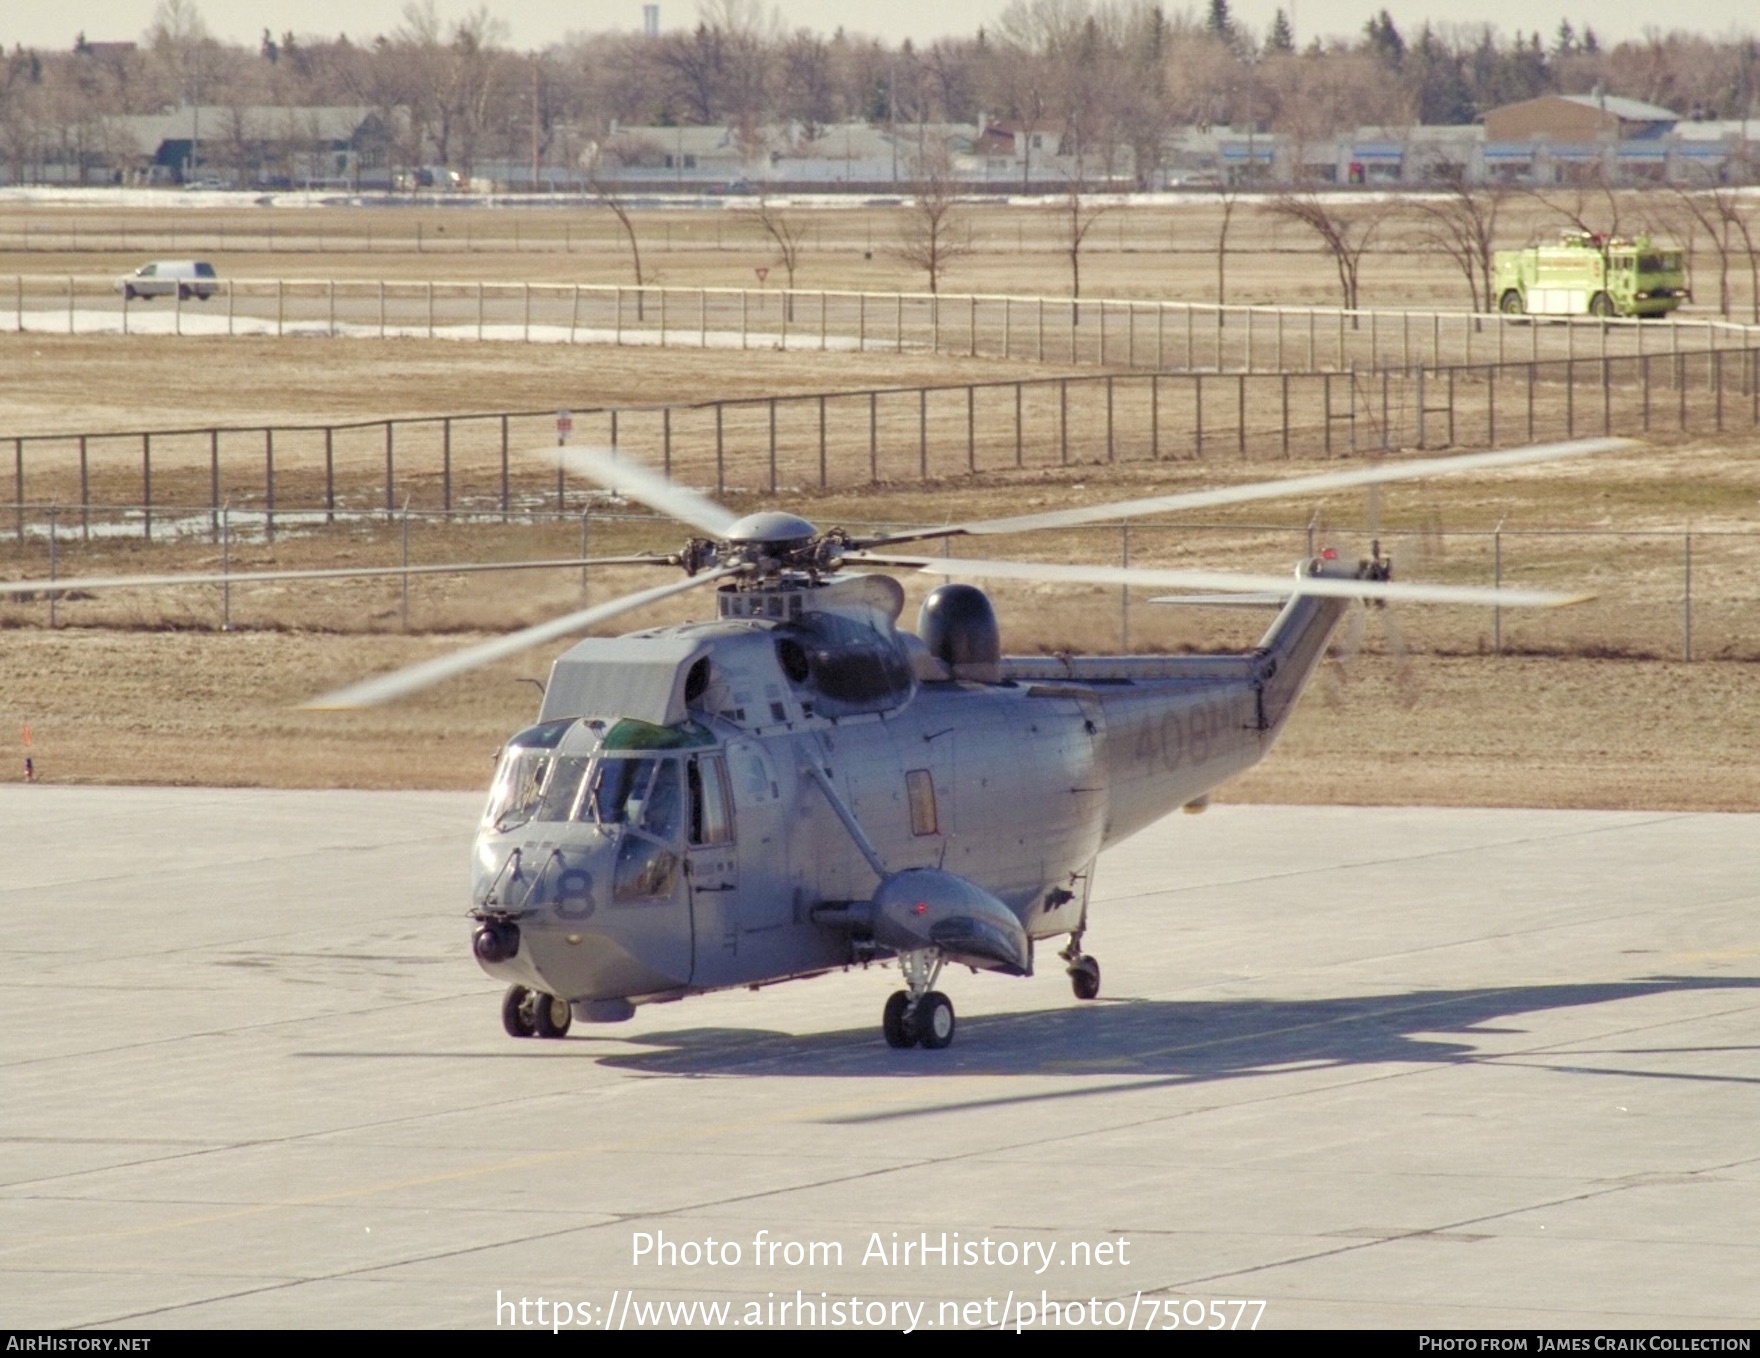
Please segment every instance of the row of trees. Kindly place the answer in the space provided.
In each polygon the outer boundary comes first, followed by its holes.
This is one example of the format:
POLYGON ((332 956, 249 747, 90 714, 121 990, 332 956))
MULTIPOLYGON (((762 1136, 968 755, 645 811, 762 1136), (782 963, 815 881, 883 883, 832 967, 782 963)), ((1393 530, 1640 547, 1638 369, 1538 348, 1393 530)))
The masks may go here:
POLYGON ((603 141, 613 124, 794 125, 808 143, 835 124, 1003 121, 1049 129, 1072 152, 1108 167, 1129 147, 1141 176, 1154 172, 1166 132, 1177 126, 1231 124, 1315 139, 1357 125, 1467 122, 1490 107, 1548 92, 1586 93, 1599 88, 1705 116, 1745 117, 1760 98, 1760 46, 1751 38, 1652 32, 1641 41, 1605 46, 1588 27, 1502 36, 1486 25, 1429 25, 1404 33, 1382 9, 1351 39, 1306 39, 1282 11, 1264 35, 1235 20, 1227 0, 1209 0, 1200 11, 1171 10, 1149 0, 1014 0, 995 28, 923 46, 786 28, 759 0, 703 0, 695 28, 658 36, 601 32, 534 52, 515 52, 486 8, 445 22, 431 0, 416 0, 388 35, 329 38, 266 31, 254 50, 215 41, 193 0, 162 0, 152 26, 139 46, 78 41, 59 53, 16 50, 0 59, 0 156, 97 137, 105 115, 156 112, 188 102, 235 107, 347 105, 398 111, 403 164, 446 164, 467 174, 480 157, 521 160, 603 141))

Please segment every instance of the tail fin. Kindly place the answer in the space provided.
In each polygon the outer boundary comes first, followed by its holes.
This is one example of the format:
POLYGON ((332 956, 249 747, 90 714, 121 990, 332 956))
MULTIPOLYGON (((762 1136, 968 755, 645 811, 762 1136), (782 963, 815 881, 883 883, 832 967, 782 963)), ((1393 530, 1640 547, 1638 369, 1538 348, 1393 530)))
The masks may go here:
MULTIPOLYGON (((1268 741, 1278 733, 1323 657, 1334 629, 1350 608, 1359 606, 1354 599, 1297 595, 1290 599, 1259 643, 1258 654, 1261 658, 1259 691, 1260 723, 1268 741)), ((1312 561, 1305 573, 1350 578, 1356 573, 1340 563, 1312 561)))

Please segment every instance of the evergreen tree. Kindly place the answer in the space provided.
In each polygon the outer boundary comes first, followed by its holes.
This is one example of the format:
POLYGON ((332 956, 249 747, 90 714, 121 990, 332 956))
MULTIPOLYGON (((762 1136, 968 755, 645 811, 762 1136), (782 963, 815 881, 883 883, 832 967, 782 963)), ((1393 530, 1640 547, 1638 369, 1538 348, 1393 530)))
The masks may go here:
POLYGON ((1290 54, 1294 52, 1294 34, 1284 9, 1280 8, 1275 12, 1275 17, 1265 44, 1265 54, 1290 54))
POLYGON ((1229 0, 1210 0, 1206 22, 1207 31, 1220 40, 1231 45, 1236 41, 1237 33, 1230 10, 1229 0))
POLYGON ((1368 51, 1384 64, 1396 70, 1402 65, 1405 53, 1405 43, 1388 11, 1384 9, 1365 24, 1368 51))

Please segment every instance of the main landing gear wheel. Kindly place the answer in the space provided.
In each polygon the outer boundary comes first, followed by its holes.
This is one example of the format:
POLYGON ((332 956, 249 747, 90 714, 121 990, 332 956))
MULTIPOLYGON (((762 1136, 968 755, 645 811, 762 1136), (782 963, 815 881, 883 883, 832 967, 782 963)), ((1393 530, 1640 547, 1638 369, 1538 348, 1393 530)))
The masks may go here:
POLYGON ((942 992, 931 991, 918 1001, 915 1012, 911 1017, 911 1025, 915 1030, 918 1042, 924 1049, 942 1049, 951 1045, 955 1030, 955 1014, 950 1000, 942 992))
POLYGON ((1083 955, 1068 968, 1068 972, 1075 997, 1081 1000, 1092 1000, 1098 998, 1101 987, 1101 977, 1099 964, 1093 957, 1083 955))
POLYGON ((893 993, 888 999, 883 1010, 882 1029, 887 1044, 896 1049, 907 1049, 917 1044, 914 1026, 909 1020, 910 998, 906 991, 902 990, 893 993))
POLYGON ((566 1036, 572 1021, 571 1009, 567 1001, 557 997, 544 994, 536 994, 533 1007, 533 1024, 536 1035, 542 1038, 557 1039, 566 1036))
POLYGON ((899 1049, 920 1045, 927 1049, 940 1049, 952 1044, 955 1027, 954 1011, 950 999, 932 988, 945 961, 937 948, 902 953, 897 961, 907 989, 893 992, 883 1008, 882 1031, 888 1046, 899 1049))
POLYGON ((508 988, 502 1003, 502 1019, 504 1028, 508 1035, 517 1038, 530 1038, 536 1030, 534 995, 527 987, 515 985, 508 988))

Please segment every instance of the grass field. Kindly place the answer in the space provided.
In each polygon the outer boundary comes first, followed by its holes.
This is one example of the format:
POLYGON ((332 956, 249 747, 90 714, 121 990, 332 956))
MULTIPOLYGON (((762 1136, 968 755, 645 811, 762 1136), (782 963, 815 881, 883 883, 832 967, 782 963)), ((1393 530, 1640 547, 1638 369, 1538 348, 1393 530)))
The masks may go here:
MULTIPOLYGON (((1489 656, 1492 621, 1447 609, 1401 611, 1398 635, 1416 655, 1407 680, 1395 636, 1372 614, 1347 676, 1319 680, 1276 754, 1224 795, 1263 800, 1751 809, 1756 801, 1756 560, 1748 538, 1760 494, 1756 441, 1735 437, 1664 442, 1578 466, 1387 491, 1378 513, 1410 577, 1486 579, 1490 529, 1657 533, 1565 550, 1562 537, 1510 549, 1522 584, 1588 585, 1598 601, 1555 618, 1503 618, 1504 657, 1489 656), (1737 531, 1699 541, 1697 662, 1677 660, 1682 564, 1667 533, 1737 531)), ((10 744, 29 723, 39 772, 49 780, 385 787, 480 786, 501 739, 529 718, 550 651, 517 659, 384 711, 341 715, 297 711, 305 696, 579 603, 578 572, 428 580, 411 589, 408 635, 397 583, 235 588, 232 632, 221 633, 216 589, 61 600, 53 632, 42 600, 0 606, 0 733, 10 744)), ((131 339, 0 335, 0 433, 124 429, 189 422, 265 422, 620 403, 1014 377, 1020 363, 903 356, 695 352, 389 341, 131 339)), ((1180 460, 1159 464, 1046 466, 827 494, 791 489, 786 506, 819 522, 935 522, 1308 469, 1180 460)), ((542 213, 522 214, 519 241, 417 253, 380 248, 405 215, 281 213, 307 235, 322 220, 323 249, 244 253, 225 267, 412 276, 615 279, 626 263, 609 243, 535 236, 542 213)), ((1251 644, 1263 618, 1131 603, 1127 625, 1117 591, 995 590, 1010 650, 1115 650, 1126 625, 1133 646, 1210 649, 1251 644)), ((1287 570, 1312 522, 1351 552, 1365 549, 1368 504, 1355 495, 1132 530, 1130 561, 1287 570)), ((1171 248, 1215 226, 1198 208, 1176 222, 1119 212, 1124 251, 1106 250, 1100 228, 1084 292, 1214 298, 1214 256, 1171 248)), ((1328 261, 1297 251, 1289 231, 1247 214, 1230 300, 1327 301, 1328 261)), ((1017 249, 1006 250, 1009 214, 985 208, 989 247, 952 285, 1028 292, 1068 285, 1049 214, 1017 214, 1017 249)), ((164 249, 171 223, 129 217, 129 249, 103 247, 104 217, 81 221, 77 250, 46 251, 45 230, 72 231, 58 213, 30 213, 30 248, 0 255, 0 271, 121 268, 164 249)), ((233 544, 231 565, 393 564, 403 549, 398 525, 382 523, 233 544)), ((579 525, 484 525, 412 533, 413 560, 504 559, 578 552, 579 525)), ((879 212, 827 214, 811 286, 907 287, 911 281, 866 238, 887 219, 879 212)), ((215 567, 217 544, 200 537, 59 543, 58 573, 215 567)), ((658 251, 667 282, 745 282, 744 245, 683 237, 709 219, 669 215, 675 249, 658 251)), ((1464 290, 1443 260, 1389 255, 1373 301, 1394 305, 1464 290)), ((996 554, 1117 561, 1123 544, 1112 530, 996 545, 996 554)), ((678 529, 594 522, 593 550, 676 546, 678 529)), ((179 253, 209 252, 199 233, 260 228, 262 219, 178 218, 179 253)), ((0 569, 12 577, 42 573, 46 543, 0 538, 0 569)), ((610 572, 592 576, 594 600, 652 581, 610 572)), ((133 474, 123 462, 94 468, 99 493, 133 474)), ((0 241, 21 240, 16 213, 0 215, 0 241)), ((682 614, 684 605, 627 620, 632 628, 682 614)), ((764 500, 746 490, 728 497, 741 510, 764 500)))

